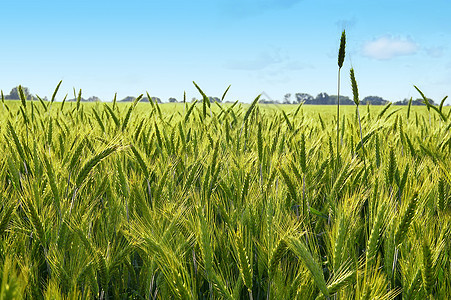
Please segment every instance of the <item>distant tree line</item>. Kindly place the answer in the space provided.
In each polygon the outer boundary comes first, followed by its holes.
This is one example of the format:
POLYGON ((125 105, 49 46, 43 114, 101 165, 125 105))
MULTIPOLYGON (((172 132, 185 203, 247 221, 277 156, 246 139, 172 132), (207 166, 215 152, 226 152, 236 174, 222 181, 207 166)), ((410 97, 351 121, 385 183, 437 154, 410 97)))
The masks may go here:
MULTIPOLYGON (((263 104, 297 104, 302 103, 310 105, 336 105, 338 101, 338 95, 329 95, 326 93, 320 93, 315 97, 307 93, 298 93, 294 94, 294 100, 291 100, 292 94, 289 93, 284 96, 284 101, 261 99, 259 102, 263 104)), ((369 104, 374 105, 385 105, 390 102, 378 96, 368 96, 360 100, 361 105, 369 104)), ((20 99, 18 87, 14 87, 10 92, 9 95, 4 95, 5 100, 16 100, 20 99)), ((353 100, 346 96, 340 96, 340 105, 354 105, 353 100)), ((22 87, 25 96, 27 100, 39 100, 31 94, 29 88, 26 87, 22 87)), ((100 102, 101 100, 99 97, 93 96, 86 99, 82 97, 79 101, 83 102, 100 102)), ((137 98, 132 96, 128 96, 118 101, 119 102, 132 102, 137 98)), ((392 103, 394 105, 408 105, 410 99, 406 99, 392 103)), ((412 101, 412 105, 424 105, 423 99, 418 98, 412 101)), ((209 96, 209 101, 212 103, 216 102, 221 103, 221 98, 209 96)), ((151 97, 153 102, 162 103, 161 99, 157 97, 151 97)), ((170 97, 168 100, 169 103, 176 103, 178 102, 176 98, 170 97)), ((144 102, 149 102, 148 97, 144 97, 139 101, 144 102)), ((76 97, 65 101, 72 102, 77 101, 76 97)), ((432 99, 428 99, 432 105, 437 105, 432 99)), ((42 99, 47 102, 47 96, 42 99)), ((198 98, 192 98, 193 103, 198 98)))
MULTIPOLYGON (((267 104, 297 104, 302 103, 310 105, 336 105, 338 101, 338 95, 329 95, 326 93, 320 93, 315 97, 307 93, 296 93, 292 102, 291 97, 292 95, 288 93, 284 95, 284 100, 281 102, 277 100, 270 100, 264 99, 260 100, 260 103, 267 104)), ((385 105, 391 102, 378 96, 368 96, 360 100, 360 104, 363 105, 369 104, 374 105, 385 105)), ((340 105, 354 105, 354 101, 350 98, 346 96, 340 96, 340 105)), ((408 105, 410 99, 405 99, 401 101, 394 102, 393 105, 408 105)), ((426 105, 423 103, 423 99, 417 98, 419 99, 412 100, 412 105, 426 105)), ((428 99, 432 105, 436 105, 432 99, 428 99)))
MULTIPOLYGON (((208 99, 209 97, 209 102, 212 103, 216 102, 220 103, 222 102, 220 98, 216 97, 209 96, 208 99)), ((199 98, 194 97, 193 97, 191 102, 193 102, 200 99, 197 99, 199 98)))
MULTIPOLYGON (((425 105, 423 101, 423 99, 419 98, 418 99, 412 100, 412 104, 410 105, 425 105)), ((403 99, 405 100, 395 102, 392 104, 397 105, 408 105, 410 100, 411 99, 403 99)), ((430 104, 433 105, 437 105, 432 99, 428 98, 427 98, 430 104)))
MULTIPOLYGON (((18 87, 15 87, 10 91, 9 95, 4 95, 4 98, 7 100, 16 100, 20 99, 18 87)), ((22 89, 27 100, 37 100, 37 98, 32 95, 27 87, 22 87, 22 89)))
MULTIPOLYGON (((132 102, 136 100, 136 97, 130 96, 128 96, 121 100, 118 100, 118 102, 132 102)), ((157 97, 151 97, 152 101, 158 103, 162 103, 161 99, 157 97)), ((149 102, 149 98, 148 97, 144 97, 139 101, 142 102, 149 102)))
MULTIPOLYGON (((80 102, 101 102, 101 99, 99 97, 93 96, 86 99, 82 97, 80 98, 80 102)), ((77 100, 77 98, 74 98, 66 100, 68 102, 76 102, 77 100)))

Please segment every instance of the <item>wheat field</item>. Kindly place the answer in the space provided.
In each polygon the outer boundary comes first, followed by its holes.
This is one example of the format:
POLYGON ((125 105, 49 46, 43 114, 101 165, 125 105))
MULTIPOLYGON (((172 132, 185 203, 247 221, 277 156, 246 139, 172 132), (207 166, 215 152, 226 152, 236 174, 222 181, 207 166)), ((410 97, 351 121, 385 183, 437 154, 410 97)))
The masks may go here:
POLYGON ((451 124, 448 107, 440 107, 440 112, 422 107, 360 107, 360 119, 354 107, 342 107, 337 148, 335 111, 327 107, 259 105, 257 97, 251 105, 210 103, 205 96, 195 103, 177 104, 137 103, 98 103, 92 104, 55 102, 51 101, 4 101, 0 110, 0 195, 1 199, 0 224, 1 299, 446 299, 451 293, 451 200, 451 124))

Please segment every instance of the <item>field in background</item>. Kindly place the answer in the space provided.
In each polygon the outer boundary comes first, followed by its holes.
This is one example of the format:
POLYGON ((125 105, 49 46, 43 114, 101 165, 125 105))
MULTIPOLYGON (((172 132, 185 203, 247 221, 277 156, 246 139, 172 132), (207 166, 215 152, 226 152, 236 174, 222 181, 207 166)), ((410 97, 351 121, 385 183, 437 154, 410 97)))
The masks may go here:
MULTIPOLYGON (((338 299, 445 299, 450 293, 451 235, 451 121, 424 107, 360 107, 363 133, 361 137, 354 106, 341 106, 340 150, 337 156, 335 106, 211 104, 205 102, 181 104, 127 103, 64 103, 5 101, 6 106, 0 107, 0 196, 2 200, 0 223, 1 298, 62 299, 92 298, 107 299, 323 299, 332 296, 338 299)), ((444 115, 449 114, 449 107, 443 107, 444 115)))
MULTIPOLYGON (((321 114, 322 118, 336 118, 337 105, 302 105, 302 112, 308 115, 317 114, 321 114)), ((289 113, 296 111, 299 105, 295 104, 259 104, 259 107, 269 112, 282 111, 289 113)), ((184 105, 191 105, 193 102, 181 103, 167 103, 159 104, 161 112, 168 113, 184 113, 184 105)), ((386 106, 372 105, 361 105, 360 109, 363 117, 368 111, 378 113, 383 110, 386 106)), ((151 112, 153 107, 149 102, 138 102, 135 107, 135 112, 140 113, 151 112)), ((353 115, 357 112, 355 105, 340 105, 340 111, 347 115, 353 115)), ((396 114, 402 114, 406 115, 409 106, 401 106, 391 105, 389 113, 396 111, 396 114)), ((93 103, 82 103, 84 107, 89 108, 93 107, 100 108, 105 104, 112 105, 112 102, 95 102, 93 103)), ((19 109, 21 102, 20 100, 6 100, 5 104, 15 110, 19 109)), ((410 110, 413 113, 427 114, 426 106, 411 106, 410 110)), ((69 110, 76 108, 76 102, 67 102, 63 105, 69 110)), ((116 102, 119 108, 127 107, 131 102, 116 102)), ((220 111, 217 104, 211 103, 211 108, 214 113, 220 111)), ((244 109, 248 108, 251 103, 238 103, 237 105, 244 109)), ((450 114, 451 107, 443 106, 444 115, 450 114)), ((220 107, 227 108, 231 107, 233 103, 220 103, 220 107)), ((38 109, 42 109, 42 104, 38 101, 34 101, 34 105, 36 105, 38 109)), ((62 102, 55 102, 51 104, 56 108, 61 107, 62 102)), ((48 106, 49 102, 43 102, 48 106)), ((2 108, 2 104, 0 104, 0 111, 2 108)), ((197 104, 202 106, 202 103, 197 104)), ((5 110, 4 105, 2 110, 5 110)))

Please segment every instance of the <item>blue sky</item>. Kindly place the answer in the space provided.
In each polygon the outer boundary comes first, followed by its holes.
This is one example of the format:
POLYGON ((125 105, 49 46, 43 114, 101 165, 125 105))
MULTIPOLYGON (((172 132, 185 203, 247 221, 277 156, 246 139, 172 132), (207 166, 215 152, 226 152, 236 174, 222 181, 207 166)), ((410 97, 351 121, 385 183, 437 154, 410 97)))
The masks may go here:
POLYGON ((415 83, 426 95, 438 102, 446 95, 451 94, 451 28, 450 24, 451 0, 418 1, 414 0, 379 1, 285 0, 262 0, 122 1, 36 1, 0 0, 0 36, 3 44, 0 50, 0 89, 7 94, 15 86, 21 84, 40 96, 50 96, 59 80, 63 80, 59 100, 67 93, 73 97, 73 88, 82 89, 84 97, 97 96, 106 101, 111 101, 116 91, 119 99, 147 92, 166 101, 170 96, 181 100, 185 90, 189 99, 200 96, 191 81, 195 82, 210 96, 221 96, 228 85, 232 85, 226 100, 250 102, 263 90, 274 99, 282 99, 285 94, 303 92, 316 96, 320 91, 336 95, 337 55, 341 31, 346 28, 347 36, 346 60, 342 70, 342 93, 351 96, 349 69, 354 66, 361 96, 377 95, 392 101, 419 96, 413 87, 415 83))

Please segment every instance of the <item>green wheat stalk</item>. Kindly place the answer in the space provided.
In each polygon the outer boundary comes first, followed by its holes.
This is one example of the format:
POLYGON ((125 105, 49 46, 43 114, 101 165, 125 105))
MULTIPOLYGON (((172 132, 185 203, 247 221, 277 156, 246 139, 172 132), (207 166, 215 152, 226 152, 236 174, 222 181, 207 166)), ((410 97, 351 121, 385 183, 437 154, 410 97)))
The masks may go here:
POLYGON ((136 106, 139 101, 143 98, 143 94, 142 94, 137 97, 129 108, 124 119, 122 126, 122 130, 123 132, 126 128, 128 124, 131 114, 133 110, 136 106))
POLYGON ((60 109, 62 112, 64 107, 64 106, 66 102, 66 100, 68 96, 68 94, 66 94, 62 101, 62 103, 60 109))
POLYGON ((340 75, 341 69, 343 65, 345 57, 346 35, 345 30, 343 30, 341 37, 339 50, 338 55, 338 84, 337 105, 337 160, 339 157, 340 140, 339 137, 340 127, 339 122, 340 124, 340 75))
POLYGON ((433 264, 432 255, 430 245, 426 238, 424 239, 422 243, 422 272, 423 286, 426 291, 428 295, 431 295, 433 291, 432 290, 434 286, 435 282, 435 278, 433 264))
MULTIPOLYGON (((113 109, 114 110, 117 105, 117 93, 115 93, 112 103, 113 109)), ((150 99, 149 100, 150 102, 150 99)))
POLYGON ((8 203, 3 206, 3 209, 1 213, 0 228, 0 238, 5 233, 12 218, 14 212, 16 208, 15 205, 11 204, 12 203, 8 203))
POLYGON ((111 109, 105 102, 104 107, 107 110, 116 126, 116 128, 119 127, 120 123, 119 119, 118 118, 114 112, 113 109, 111 109))
POLYGON ((418 200, 417 199, 418 195, 416 192, 411 198, 402 216, 395 233, 395 242, 398 247, 403 241, 405 237, 415 214, 417 204, 418 200))
POLYGON ((375 219, 372 228, 371 233, 368 240, 366 252, 366 266, 367 270, 375 264, 377 253, 381 242, 381 238, 384 226, 386 212, 385 211, 387 206, 383 203, 379 208, 375 219))
POLYGON ((58 91, 62 83, 62 79, 57 85, 52 95, 51 102, 52 103, 54 102, 58 91))
POLYGON ((91 170, 99 163, 104 159, 116 151, 119 147, 119 145, 114 145, 107 148, 96 155, 86 162, 80 171, 77 177, 76 182, 77 187, 79 187, 88 176, 91 170))
POLYGON ((221 102, 223 102, 227 93, 229 90, 231 86, 232 85, 229 85, 223 94, 221 98, 221 102))
POLYGON ((59 193, 55 177, 55 175, 52 164, 50 162, 45 154, 44 155, 44 163, 46 170, 49 183, 53 196, 54 204, 56 209, 58 213, 59 220, 61 221, 62 219, 62 215, 60 201, 60 193, 59 193))
POLYGON ((359 110, 359 103, 360 103, 357 83, 355 77, 354 70, 355 69, 351 68, 350 73, 351 82, 353 95, 353 99, 356 106, 358 117, 359 127, 360 131, 361 143, 363 159, 365 168, 366 168, 365 151, 364 152, 363 136, 362 131, 361 120, 359 110))
POLYGON ((21 85, 19 85, 18 88, 19 96, 23 107, 26 108, 26 97, 24 93, 23 89, 21 85))
MULTIPOLYGON (((81 99, 82 91, 80 88, 78 95, 77 97, 76 95, 76 110, 78 111, 80 107, 81 99)), ((74 89, 74 96, 75 94, 75 87, 74 89)))
POLYGON ((288 241, 288 246, 292 253, 299 257, 300 259, 311 273, 315 283, 320 290, 324 296, 328 297, 329 293, 321 266, 313 257, 309 250, 299 238, 294 237, 290 237, 288 241))
POLYGON ((105 127, 102 121, 95 108, 94 107, 92 111, 94 116, 102 131, 103 132, 105 132, 105 127))

